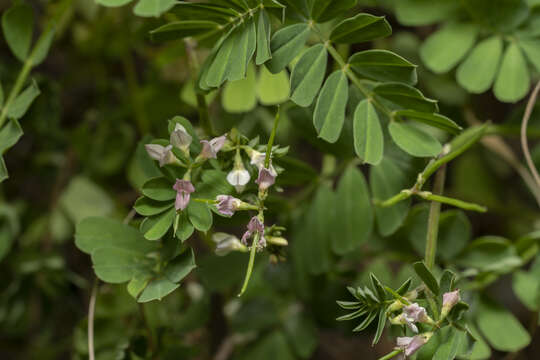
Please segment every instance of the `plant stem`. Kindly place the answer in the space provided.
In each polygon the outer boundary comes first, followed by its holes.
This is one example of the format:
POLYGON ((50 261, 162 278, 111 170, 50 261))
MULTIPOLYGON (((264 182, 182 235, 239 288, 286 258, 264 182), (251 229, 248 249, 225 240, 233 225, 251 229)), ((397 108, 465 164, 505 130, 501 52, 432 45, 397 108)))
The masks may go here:
MULTIPOLYGON (((430 207, 426 242, 425 263, 427 268, 431 270, 435 263, 437 245, 439 222, 441 203, 436 201, 432 201, 430 207)), ((433 192, 434 195, 440 195, 443 193, 446 175, 446 165, 442 165, 437 172, 434 183, 433 192)))
POLYGON ((271 153, 277 130, 278 125, 280 117, 280 109, 278 104, 273 126, 267 146, 267 148, 265 156, 265 168, 269 168, 270 165, 271 153))
POLYGON ((390 353, 378 359, 379 360, 388 360, 393 358, 398 355, 402 353, 404 351, 401 349, 396 349, 390 353))
POLYGON ((152 354, 153 359, 156 354, 156 347, 154 339, 154 335, 147 318, 146 315, 144 305, 143 303, 138 303, 139 312, 144 325, 147 331, 148 335, 148 342, 150 350, 152 354))
POLYGON ((540 177, 532 159, 529 149, 527 137, 527 128, 529 120, 535 105, 538 94, 540 90, 540 81, 539 81, 533 91, 531 95, 527 104, 525 112, 522 120, 521 131, 521 141, 522 149, 525 159, 530 171, 532 174, 538 188, 540 188, 540 177))
POLYGON ((481 212, 487 212, 487 207, 483 206, 473 203, 466 202, 461 200, 433 194, 430 192, 420 192, 416 193, 421 197, 426 200, 442 203, 454 206, 465 210, 481 212))
POLYGON ((87 326, 88 350, 89 356, 89 360, 95 360, 94 339, 94 321, 95 307, 96 301, 99 282, 98 278, 96 277, 93 285, 89 302, 87 326))

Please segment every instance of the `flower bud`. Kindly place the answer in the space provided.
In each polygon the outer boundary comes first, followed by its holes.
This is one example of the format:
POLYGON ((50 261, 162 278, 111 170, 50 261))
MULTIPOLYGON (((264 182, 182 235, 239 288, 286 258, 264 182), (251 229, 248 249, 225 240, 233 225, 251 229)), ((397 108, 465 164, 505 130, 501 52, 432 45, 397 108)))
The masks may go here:
POLYGON ((173 131, 170 136, 170 143, 175 147, 181 149, 184 153, 189 153, 189 148, 192 141, 192 137, 186 130, 182 125, 177 123, 173 131))
POLYGON ((396 300, 388 307, 387 312, 390 313, 400 310, 406 305, 404 304, 400 300, 396 300))
POLYGON ((267 236, 266 239, 268 243, 273 245, 280 246, 288 246, 288 242, 285 238, 281 237, 267 236))
POLYGON ((242 244, 236 236, 224 233, 215 233, 212 237, 213 241, 217 243, 215 251, 216 255, 220 256, 224 256, 228 254, 233 251, 247 252, 248 250, 246 246, 242 244))
POLYGON ((457 290, 443 294, 443 304, 441 312, 441 319, 447 318, 446 317, 454 306, 460 301, 460 291, 458 288, 457 290))

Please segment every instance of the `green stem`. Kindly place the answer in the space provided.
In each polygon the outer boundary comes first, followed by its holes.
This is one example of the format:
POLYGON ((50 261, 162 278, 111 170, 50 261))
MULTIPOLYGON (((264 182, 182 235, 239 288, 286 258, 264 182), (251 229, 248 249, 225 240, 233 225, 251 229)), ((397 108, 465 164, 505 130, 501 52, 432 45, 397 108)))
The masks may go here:
POLYGON ((487 207, 483 206, 473 203, 466 202, 461 200, 433 194, 429 192, 419 192, 418 195, 424 199, 427 200, 450 205, 466 210, 481 212, 487 212, 487 207))
POLYGON ((411 190, 405 190, 407 189, 403 190, 399 193, 392 197, 382 202, 378 203, 379 206, 384 207, 389 207, 394 205, 399 202, 400 202, 409 198, 414 194, 411 190))
POLYGON ((271 153, 277 130, 278 125, 280 117, 280 109, 278 104, 273 126, 268 143, 267 144, 267 148, 265 156, 265 168, 267 168, 268 169, 270 165, 271 153))
POLYGON ((398 355, 402 353, 404 351, 401 349, 397 349, 392 352, 378 359, 379 360, 388 360, 393 358, 398 355))
POLYGON ((249 283, 250 278, 252 274, 253 267, 256 254, 257 244, 259 240, 259 233, 257 232, 254 237, 251 247, 249 260, 247 269, 243 285, 239 294, 238 293, 238 297, 242 296, 246 290, 249 283))
POLYGON ((61 10, 53 18, 46 28, 45 28, 36 42, 29 56, 24 63, 23 67, 18 75, 14 85, 10 91, 9 95, 0 113, 0 129, 7 118, 7 113, 10 106, 19 94, 30 72, 34 66, 34 59, 40 46, 46 39, 50 32, 56 24, 56 23, 64 14, 71 4, 71 0, 65 0, 61 6, 61 10))
MULTIPOLYGON (((438 232, 441 203, 433 200, 430 207, 426 242, 425 263, 427 268, 431 270, 435 264, 435 260, 437 245, 438 232)), ((446 174, 446 165, 443 165, 437 172, 434 184, 433 191, 434 195, 439 195, 443 193, 446 174)))

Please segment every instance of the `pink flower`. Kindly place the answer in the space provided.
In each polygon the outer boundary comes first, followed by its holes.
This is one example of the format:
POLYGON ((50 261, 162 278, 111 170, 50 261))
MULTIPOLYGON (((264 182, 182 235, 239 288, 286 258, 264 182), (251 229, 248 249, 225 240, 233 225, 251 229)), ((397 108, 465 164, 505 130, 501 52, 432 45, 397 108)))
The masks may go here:
POLYGON ((175 159, 172 153, 172 145, 163 146, 158 144, 145 144, 145 148, 149 156, 153 159, 158 161, 161 168, 165 165, 173 163, 175 159))
POLYGON ((452 292, 448 292, 443 294, 443 304, 441 313, 441 317, 444 318, 448 315, 451 310, 460 300, 460 290, 458 289, 452 292))
POLYGON ((259 174, 257 179, 255 182, 259 185, 259 189, 262 190, 266 190, 275 183, 275 180, 276 176, 271 170, 264 167, 259 168, 259 174))
POLYGON ((247 226, 247 230, 243 235, 241 241, 245 245, 247 246, 247 241, 252 235, 259 234, 259 241, 257 245, 261 249, 266 246, 266 240, 264 237, 264 224, 259 220, 257 216, 253 216, 249 222, 247 226))
POLYGON ((403 310, 407 318, 411 321, 423 323, 432 323, 433 321, 427 314, 426 310, 422 307, 417 304, 418 303, 413 303, 413 304, 406 306, 403 310))
POLYGON ((202 150, 199 156, 204 159, 208 159, 217 158, 217 154, 222 147, 225 143, 226 139, 226 134, 219 137, 214 138, 209 141, 207 140, 202 140, 199 142, 203 145, 202 150))
POLYGON ((189 180, 184 180, 176 179, 176 182, 173 188, 177 193, 175 203, 175 208, 178 212, 178 210, 184 210, 187 206, 190 200, 190 194, 196 190, 193 185, 189 180))
POLYGON ((217 207, 218 212, 219 212, 224 215, 228 216, 232 216, 241 204, 242 202, 241 200, 229 195, 219 195, 215 198, 218 202, 217 207))
POLYGON ((403 349, 405 357, 408 357, 412 355, 417 351, 425 344, 426 344, 431 336, 430 332, 425 334, 417 335, 413 337, 397 337, 397 347, 403 349))

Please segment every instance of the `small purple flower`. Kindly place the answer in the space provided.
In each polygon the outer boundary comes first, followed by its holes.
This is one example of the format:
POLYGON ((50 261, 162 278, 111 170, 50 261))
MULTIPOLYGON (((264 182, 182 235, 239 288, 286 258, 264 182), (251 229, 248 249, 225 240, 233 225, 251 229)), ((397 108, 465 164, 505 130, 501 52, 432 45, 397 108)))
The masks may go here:
POLYGON ((158 161, 160 167, 174 162, 174 156, 172 153, 172 145, 163 146, 158 144, 145 144, 145 148, 149 156, 153 159, 158 161))
POLYGON ((226 139, 226 134, 219 137, 214 138, 209 141, 207 140, 202 140, 199 142, 203 145, 202 150, 199 156, 204 159, 210 159, 217 158, 217 154, 222 147, 225 143, 226 139))
POLYGON ((448 315, 452 308, 461 300, 460 297, 460 290, 458 289, 452 292, 448 292, 443 294, 443 304, 441 313, 441 317, 444 318, 448 315))
POLYGON ((257 216, 253 216, 249 222, 247 226, 247 230, 243 235, 241 239, 242 243, 247 246, 247 241, 252 235, 259 234, 259 241, 257 245, 261 249, 266 246, 266 240, 264 237, 264 224, 259 220, 257 216))
POLYGON ((255 182, 259 185, 259 189, 262 190, 266 190, 275 183, 275 181, 276 175, 272 173, 272 171, 271 170, 264 167, 259 168, 259 174, 257 179, 255 182))
POLYGON ((403 311, 409 321, 411 321, 423 323, 433 323, 432 319, 428 316, 425 308, 420 306, 416 303, 406 306, 403 310, 403 311))
POLYGON ((177 192, 175 204, 175 208, 178 212, 178 210, 184 210, 187 206, 190 200, 190 194, 195 191, 193 184, 188 180, 176 179, 176 182, 173 188, 177 192))
POLYGON ((422 335, 417 335, 413 337, 397 337, 397 347, 403 349, 405 357, 408 357, 412 355, 422 347, 428 341, 430 336, 426 336, 425 334, 420 334, 422 335))
POLYGON ((229 195, 219 195, 215 198, 218 202, 217 207, 218 212, 226 216, 232 216, 241 204, 242 202, 241 200, 229 195))

